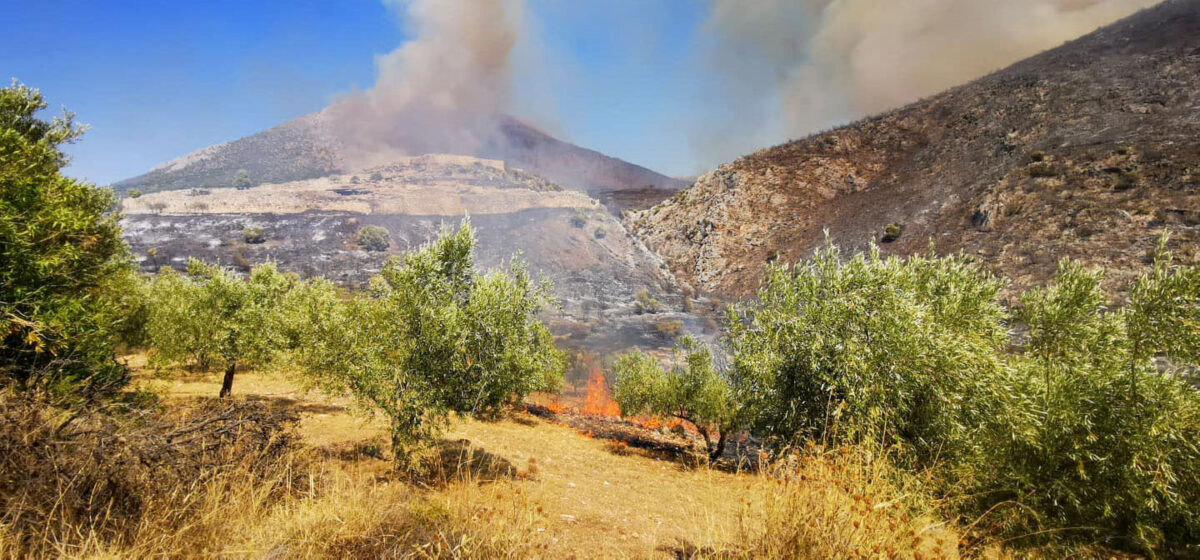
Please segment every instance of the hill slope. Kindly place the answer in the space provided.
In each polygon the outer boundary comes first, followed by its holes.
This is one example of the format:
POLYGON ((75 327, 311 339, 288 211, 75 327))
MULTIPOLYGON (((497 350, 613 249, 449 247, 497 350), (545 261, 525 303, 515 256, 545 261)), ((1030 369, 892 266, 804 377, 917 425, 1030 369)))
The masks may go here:
MULTIPOLYGON (((134 189, 146 192, 192 188, 216 188, 232 186, 237 170, 245 169, 255 183, 278 183, 309 179, 358 170, 346 159, 339 123, 333 122, 336 112, 324 111, 302 117, 262 132, 234 141, 207 147, 157 167, 142 175, 121 181, 112 186, 119 191, 134 189)), ((497 132, 474 153, 460 154, 502 160, 509 164, 529 171, 561 185, 594 193, 651 187, 667 191, 654 202, 686 184, 648 169, 552 137, 511 117, 503 116, 495 123, 497 132)), ((380 164, 392 157, 382 154, 380 164)))
POLYGON ((1123 271, 1109 282, 1121 281, 1144 267, 1143 257, 1162 232, 1170 232, 1178 259, 1196 262, 1200 220, 1200 0, 1170 0, 1084 37, 973 82, 902 108, 824 133, 747 155, 700 178, 694 186, 652 209, 632 215, 633 230, 670 264, 677 277, 704 290, 743 295, 753 290, 767 261, 805 259, 828 230, 836 244, 857 248, 881 241, 890 223, 901 236, 882 246, 885 253, 907 254, 928 249, 931 241, 939 252, 969 251, 1024 286, 1050 276, 1059 258, 1069 256, 1123 271))
POLYGON ((504 266, 517 251, 537 277, 552 280, 560 306, 546 315, 556 333, 571 336, 570 344, 606 352, 634 344, 657 346, 671 342, 656 325, 678 320, 694 323, 700 319, 673 308, 681 303, 672 280, 662 268, 661 261, 630 236, 620 221, 586 193, 563 189, 538 176, 507 166, 504 162, 456 155, 435 154, 397 159, 388 164, 361 170, 358 174, 334 174, 312 179, 262 184, 245 190, 232 188, 176 190, 152 193, 122 200, 124 236, 142 268, 149 273, 167 265, 183 269, 189 256, 245 269, 257 263, 273 262, 283 269, 358 287, 379 271, 386 259, 417 247, 438 234, 443 224, 453 225, 468 215, 479 233, 478 264, 485 268, 504 266), (369 224, 387 229, 392 242, 388 252, 365 251, 355 242, 358 229, 369 224), (643 289, 671 307, 654 314, 639 314, 635 295, 643 289), (243 232, 246 227, 261 228, 261 236, 247 238, 243 232))

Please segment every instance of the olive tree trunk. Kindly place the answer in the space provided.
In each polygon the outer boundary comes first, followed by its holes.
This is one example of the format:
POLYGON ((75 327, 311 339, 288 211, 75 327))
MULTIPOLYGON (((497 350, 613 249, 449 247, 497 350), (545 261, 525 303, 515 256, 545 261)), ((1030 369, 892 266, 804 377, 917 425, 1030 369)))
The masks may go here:
POLYGON ((230 396, 232 390, 232 386, 236 369, 236 361, 230 360, 228 364, 224 375, 221 390, 220 388, 219 398, 226 398, 230 396))

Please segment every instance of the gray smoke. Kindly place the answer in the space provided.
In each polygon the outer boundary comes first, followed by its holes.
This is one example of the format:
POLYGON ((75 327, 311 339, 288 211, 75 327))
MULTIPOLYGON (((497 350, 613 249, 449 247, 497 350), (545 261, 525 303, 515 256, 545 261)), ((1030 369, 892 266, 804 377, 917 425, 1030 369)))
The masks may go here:
POLYGON ((508 108, 511 97, 512 70, 509 58, 519 35, 523 0, 392 0, 389 4, 405 13, 412 39, 394 51, 376 58, 377 78, 373 88, 344 97, 326 110, 326 122, 342 145, 344 156, 351 167, 361 167, 397 156, 442 152, 473 154, 495 137, 498 117, 508 108))
MULTIPOLYGON (((710 58, 715 72, 726 78, 725 92, 731 103, 753 105, 766 100, 777 112, 752 124, 748 135, 801 136, 838 123, 899 106, 965 82, 1079 36, 1157 2, 1153 0, 902 0, 715 0, 707 25, 718 37, 710 58)), ((756 142, 759 138, 731 138, 724 130, 712 150, 727 152, 737 141, 756 142)))

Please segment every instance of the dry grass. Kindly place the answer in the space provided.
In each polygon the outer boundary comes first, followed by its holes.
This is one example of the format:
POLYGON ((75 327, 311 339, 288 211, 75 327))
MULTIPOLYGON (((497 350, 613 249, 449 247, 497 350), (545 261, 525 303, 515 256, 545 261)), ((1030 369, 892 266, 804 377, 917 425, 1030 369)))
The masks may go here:
MULTIPOLYGON (((186 489, 191 503, 187 516, 155 515, 129 539, 113 539, 101 534, 59 532, 55 541, 37 551, 41 556, 120 557, 220 555, 235 557, 306 558, 343 557, 420 558, 573 558, 720 557, 789 558, 874 557, 923 558, 956 557, 957 536, 934 519, 923 503, 895 485, 885 463, 857 454, 804 453, 805 458, 755 474, 721 472, 662 460, 583 435, 569 428, 524 415, 500 422, 456 421, 442 446, 440 478, 413 483, 395 475, 387 458, 383 425, 350 414, 338 400, 296 392, 282 376, 248 373, 235 380, 235 396, 299 412, 303 463, 282 459, 274 471, 251 482, 234 468, 186 489)), ((137 385, 154 388, 171 408, 217 391, 217 376, 164 379, 142 370, 137 385)), ((20 556, 11 539, 30 535, 0 527, 0 556, 20 556)))

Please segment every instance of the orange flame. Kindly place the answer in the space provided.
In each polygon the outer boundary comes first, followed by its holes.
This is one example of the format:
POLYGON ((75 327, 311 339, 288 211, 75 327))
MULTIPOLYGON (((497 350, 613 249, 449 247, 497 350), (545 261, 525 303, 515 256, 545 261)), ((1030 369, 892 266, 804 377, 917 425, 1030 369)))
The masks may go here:
POLYGON ((616 417, 620 416, 620 409, 617 403, 611 398, 604 375, 600 368, 592 366, 587 385, 587 391, 582 412, 586 414, 616 417))

